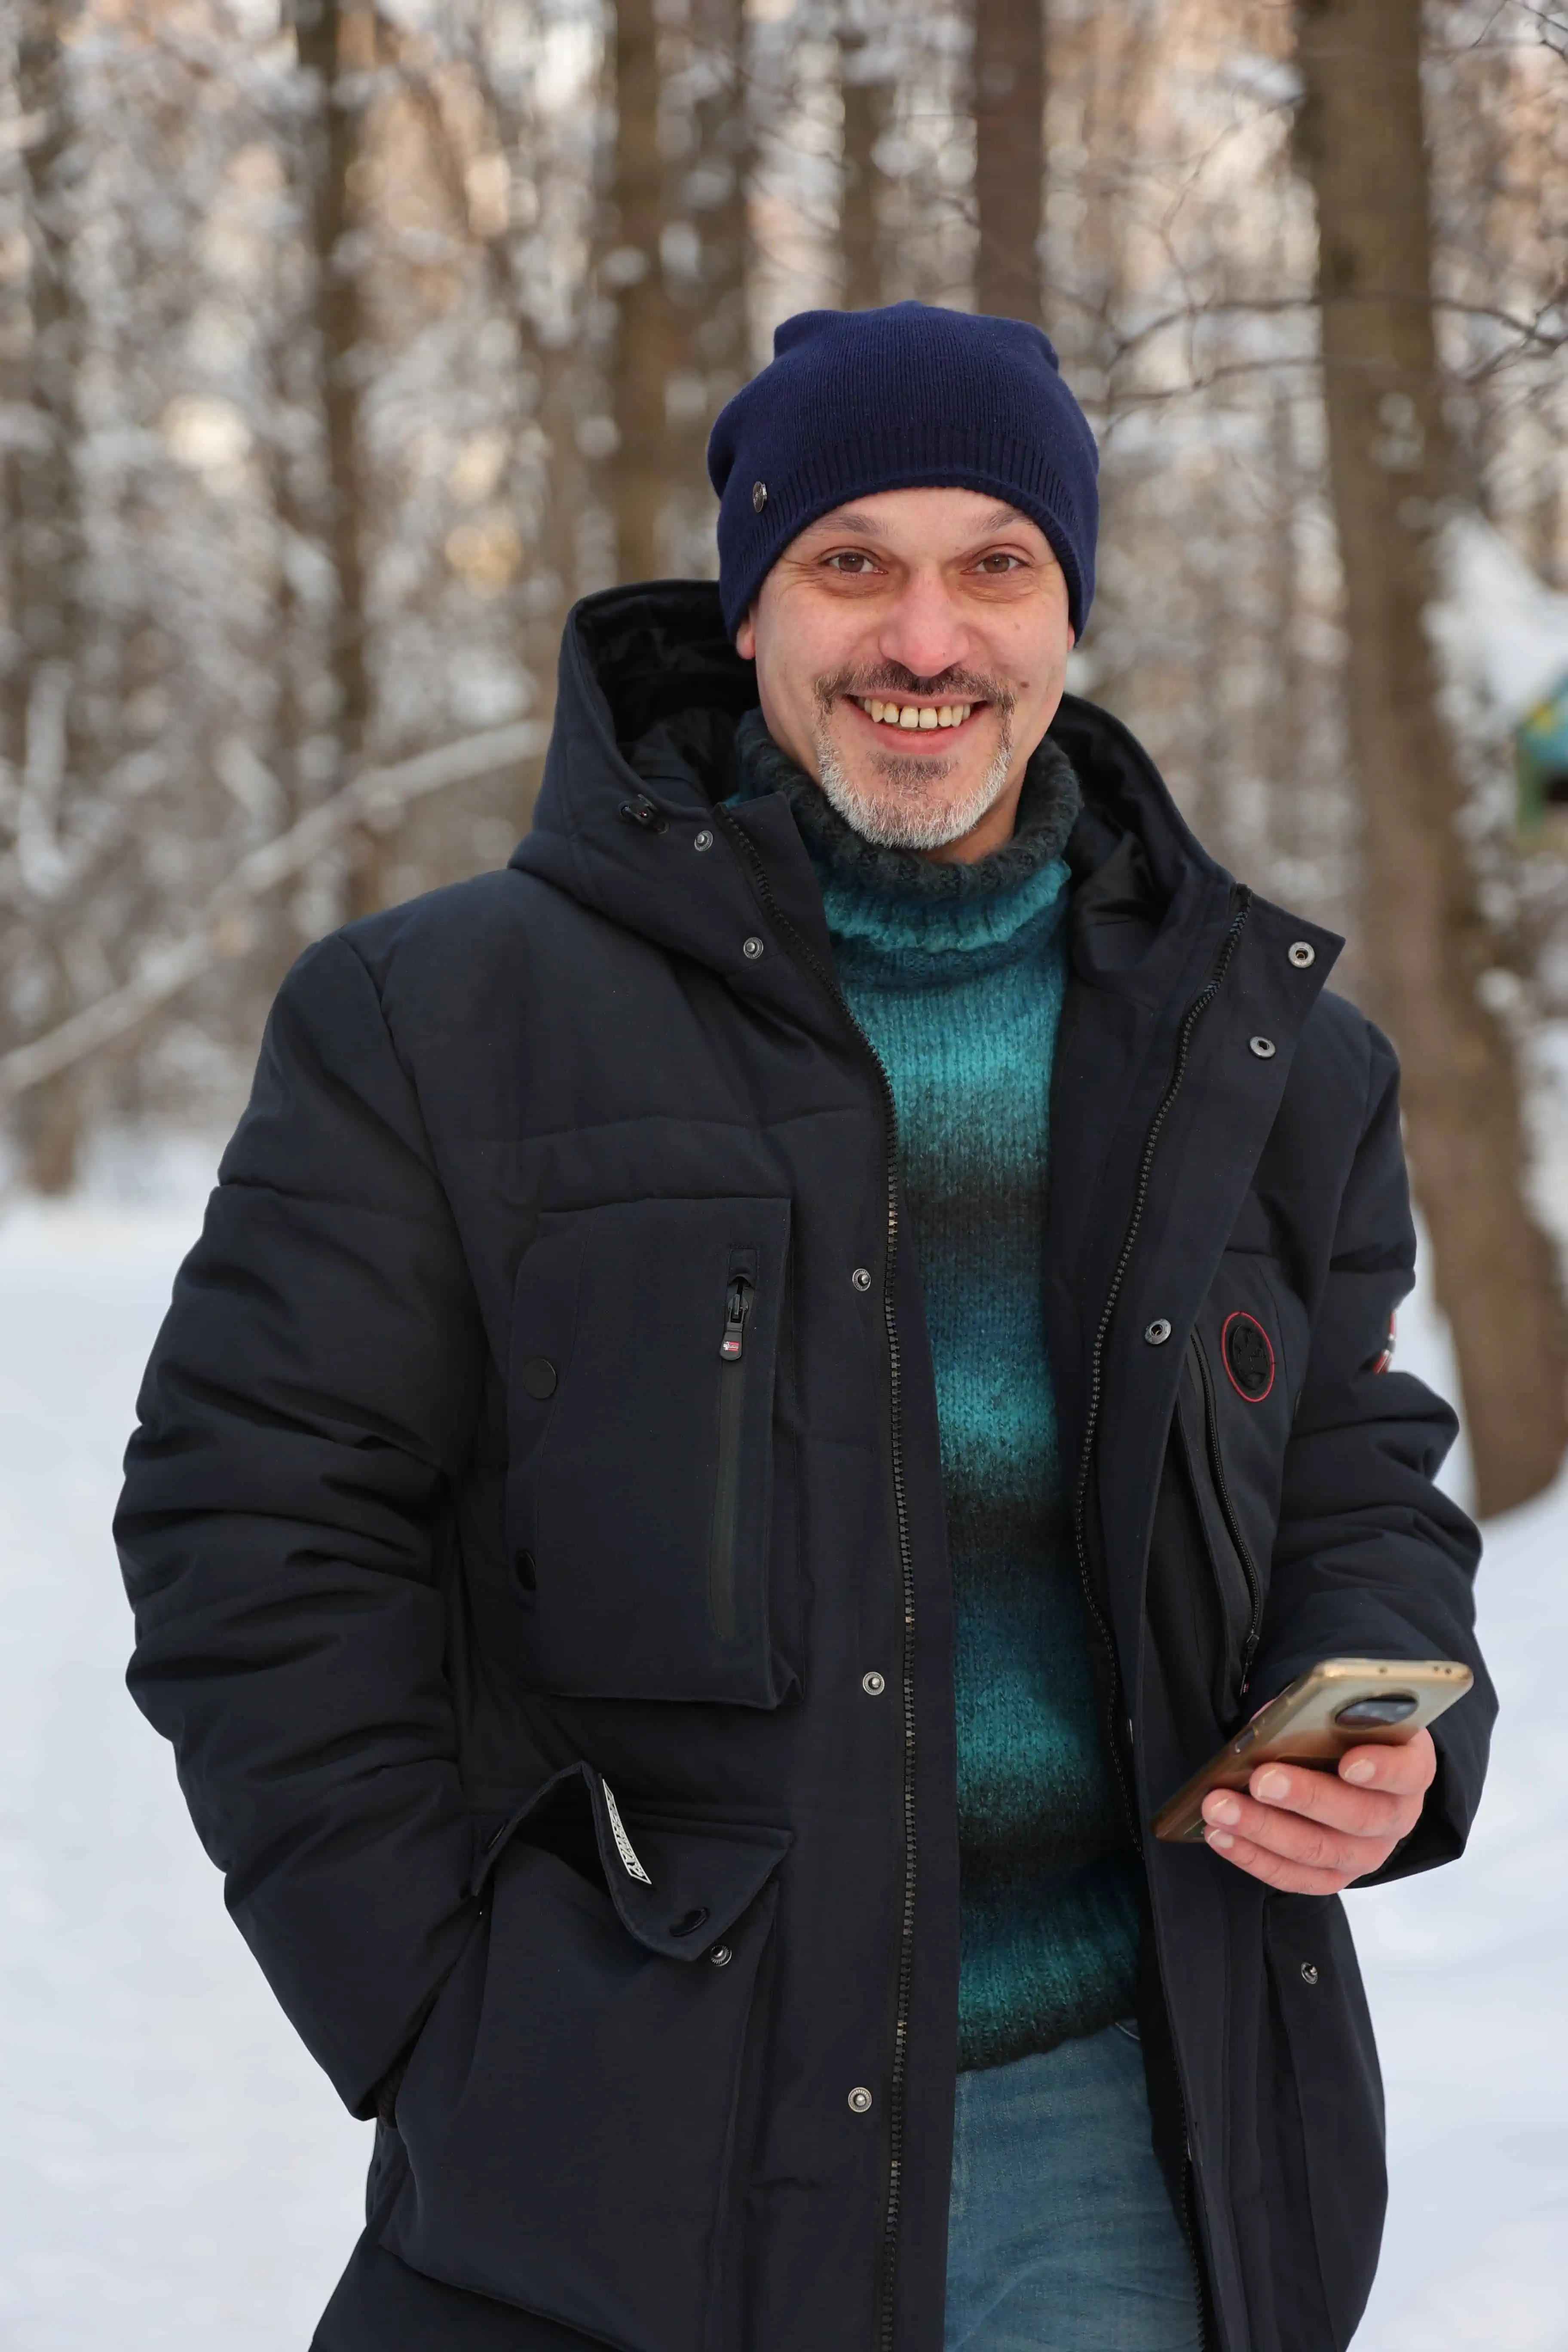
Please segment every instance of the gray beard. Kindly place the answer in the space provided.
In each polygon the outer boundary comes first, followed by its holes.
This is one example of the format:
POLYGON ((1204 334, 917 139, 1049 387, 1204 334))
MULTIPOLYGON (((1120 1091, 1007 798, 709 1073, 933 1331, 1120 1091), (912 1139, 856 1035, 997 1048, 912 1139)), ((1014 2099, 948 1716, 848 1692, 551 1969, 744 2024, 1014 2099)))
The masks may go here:
POLYGON ((899 760, 896 755, 876 755, 885 782, 882 791, 870 790, 850 778, 823 728, 815 740, 819 784, 831 806, 862 839, 878 847, 929 852, 945 846, 967 835, 985 817, 1005 792, 1013 758, 1010 722, 1004 717, 1000 742, 991 763, 968 794, 957 803, 931 801, 929 792, 951 772, 951 762, 938 768, 927 761, 899 760))

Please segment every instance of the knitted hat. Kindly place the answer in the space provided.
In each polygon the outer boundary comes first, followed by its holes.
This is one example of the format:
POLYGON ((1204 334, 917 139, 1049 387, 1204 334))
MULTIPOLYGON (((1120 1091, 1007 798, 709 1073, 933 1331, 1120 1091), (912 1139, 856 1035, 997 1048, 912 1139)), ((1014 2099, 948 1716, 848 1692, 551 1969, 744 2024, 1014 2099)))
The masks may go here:
POLYGON ((1087 419, 1060 375, 1055 350, 1042 331, 1018 320, 964 313, 910 301, 864 311, 816 310, 795 315, 775 330, 773 360, 727 404, 715 424, 708 447, 708 473, 721 501, 718 532, 722 614, 732 637, 775 560, 808 523, 857 496, 905 487, 963 487, 1001 499, 1037 523, 1067 577, 1072 628, 1080 639, 1093 594, 1098 453, 1087 419))

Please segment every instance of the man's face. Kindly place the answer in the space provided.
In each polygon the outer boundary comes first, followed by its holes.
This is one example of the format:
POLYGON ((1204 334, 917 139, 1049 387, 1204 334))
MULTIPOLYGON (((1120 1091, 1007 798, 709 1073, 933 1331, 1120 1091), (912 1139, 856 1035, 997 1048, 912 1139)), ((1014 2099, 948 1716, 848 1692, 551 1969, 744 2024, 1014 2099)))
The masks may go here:
POLYGON ((1010 836, 1026 765, 1059 705, 1072 639, 1066 580, 1044 535, 1034 523, 989 496, 961 488, 908 488, 867 495, 810 524, 773 564, 736 639, 742 656, 755 659, 760 701, 770 733, 865 839, 966 860, 1010 836))

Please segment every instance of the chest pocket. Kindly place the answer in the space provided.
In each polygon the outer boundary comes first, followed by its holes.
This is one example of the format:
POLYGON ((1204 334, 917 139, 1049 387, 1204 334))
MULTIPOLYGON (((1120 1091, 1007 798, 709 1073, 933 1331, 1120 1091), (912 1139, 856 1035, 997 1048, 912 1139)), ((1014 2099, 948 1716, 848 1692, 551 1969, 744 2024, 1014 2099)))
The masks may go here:
POLYGON ((517 1276, 509 1359, 507 1537, 525 1625, 526 1674, 534 1688, 563 1696, 778 1705, 795 1680, 778 1644, 788 1497, 775 1474, 774 1412, 788 1272, 790 1202, 778 1199, 654 1200, 544 1214, 517 1276))

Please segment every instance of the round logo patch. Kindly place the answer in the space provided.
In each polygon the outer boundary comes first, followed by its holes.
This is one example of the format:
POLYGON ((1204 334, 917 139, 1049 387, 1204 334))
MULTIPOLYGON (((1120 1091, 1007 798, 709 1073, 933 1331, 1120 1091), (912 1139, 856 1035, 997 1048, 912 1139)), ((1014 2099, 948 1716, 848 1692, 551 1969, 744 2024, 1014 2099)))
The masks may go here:
POLYGON ((1259 1403, 1269 1394, 1275 1381, 1275 1351, 1265 1329, 1252 1315, 1239 1309, 1227 1317, 1222 1331, 1222 1351, 1226 1373, 1234 1388, 1247 1402, 1259 1403))

